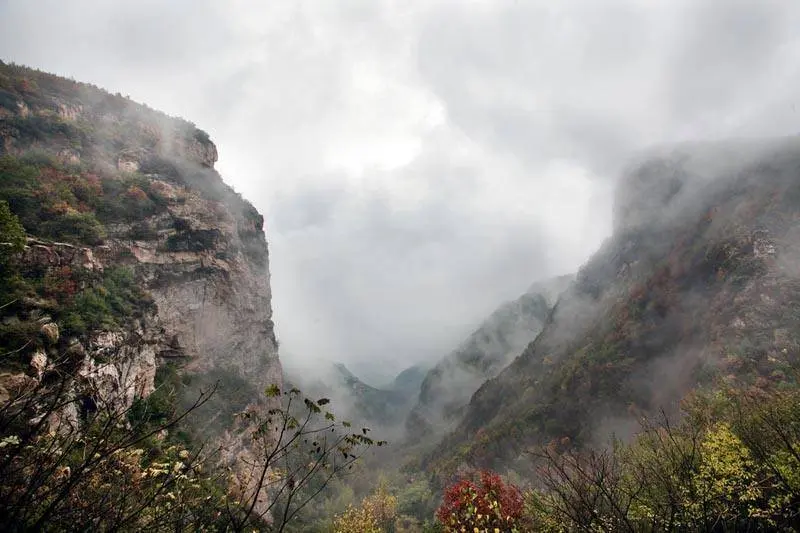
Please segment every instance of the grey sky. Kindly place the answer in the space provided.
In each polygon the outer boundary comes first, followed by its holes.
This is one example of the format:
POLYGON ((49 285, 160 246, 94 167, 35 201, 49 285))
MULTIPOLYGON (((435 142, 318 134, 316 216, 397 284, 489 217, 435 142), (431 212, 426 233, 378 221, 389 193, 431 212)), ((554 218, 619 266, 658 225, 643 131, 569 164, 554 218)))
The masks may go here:
POLYGON ((797 133, 800 117, 797 107, 800 81, 800 3, 795 0, 694 0, 444 1, 214 1, 0 0, 0 57, 90 82, 191 120, 209 132, 220 149, 220 173, 265 214, 271 250, 275 314, 284 360, 289 367, 322 359, 343 361, 371 378, 396 372, 414 362, 441 357, 502 301, 515 297, 536 279, 576 269, 610 231, 610 191, 620 164, 632 150, 656 143, 693 139, 797 133))

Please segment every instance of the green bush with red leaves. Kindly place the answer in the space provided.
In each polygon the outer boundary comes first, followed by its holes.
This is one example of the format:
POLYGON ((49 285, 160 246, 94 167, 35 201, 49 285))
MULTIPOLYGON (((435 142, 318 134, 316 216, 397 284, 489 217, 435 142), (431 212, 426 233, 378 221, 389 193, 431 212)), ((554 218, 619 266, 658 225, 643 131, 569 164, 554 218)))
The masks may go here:
POLYGON ((481 471, 478 475, 463 478, 445 490, 443 502, 435 515, 446 531, 512 532, 521 531, 523 512, 523 497, 519 488, 512 484, 504 482, 498 474, 488 471, 481 471))

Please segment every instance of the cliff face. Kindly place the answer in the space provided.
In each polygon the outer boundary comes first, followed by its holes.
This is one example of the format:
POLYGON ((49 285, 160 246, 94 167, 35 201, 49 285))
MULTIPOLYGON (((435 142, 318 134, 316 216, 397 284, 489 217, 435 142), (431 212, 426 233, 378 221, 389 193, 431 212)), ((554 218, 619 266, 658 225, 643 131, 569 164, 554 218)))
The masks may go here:
POLYGON ((790 138, 757 142, 739 142, 683 146, 649 154, 632 167, 621 181, 615 209, 615 233, 579 272, 575 284, 562 295, 541 334, 505 370, 482 385, 472 397, 462 422, 428 458, 427 465, 445 477, 464 465, 497 467, 518 460, 521 469, 529 447, 565 437, 580 445, 602 445, 612 433, 621 438, 636 430, 639 417, 664 409, 673 413, 680 399, 695 387, 737 382, 763 388, 786 380, 788 369, 800 356, 800 260, 800 240, 797 228, 800 199, 800 140, 790 138))
POLYGON ((19 351, 13 364, 4 369, 0 388, 14 386, 22 372, 32 379, 69 353, 76 364, 81 394, 122 398, 129 406, 136 396, 147 397, 169 373, 161 370, 172 368, 184 377, 178 386, 203 385, 222 378, 220 394, 228 402, 234 394, 241 405, 254 400, 267 384, 281 384, 281 371, 273 328, 267 247, 261 215, 223 182, 213 167, 218 153, 206 134, 186 121, 175 119, 94 87, 17 66, 0 64, 0 195, 20 219, 29 237, 24 253, 13 262, 16 282, 3 295, 11 304, 3 309, 2 342, 15 349, 16 332, 40 328, 33 341, 19 351))
POLYGON ((422 435, 442 435, 459 421, 464 409, 473 393, 488 379, 494 377, 522 351, 541 331, 559 294, 565 290, 573 280, 573 276, 567 275, 533 284, 526 293, 517 299, 501 306, 453 352, 444 358, 426 374, 420 388, 418 400, 407 419, 406 425, 409 435, 417 438, 422 435))

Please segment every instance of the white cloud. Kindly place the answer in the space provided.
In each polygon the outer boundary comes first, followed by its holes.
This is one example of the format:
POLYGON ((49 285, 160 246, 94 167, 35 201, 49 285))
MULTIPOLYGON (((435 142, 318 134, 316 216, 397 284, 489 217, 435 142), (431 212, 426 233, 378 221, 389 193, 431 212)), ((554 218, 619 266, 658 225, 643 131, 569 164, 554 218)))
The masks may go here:
POLYGON ((502 300, 514 297, 537 278, 575 268, 609 231, 611 188, 621 162, 630 151, 650 144, 694 138, 795 133, 797 126, 796 96, 800 80, 800 4, 794 0, 717 0, 421 1, 377 0, 322 2, 195 1, 11 0, 0 4, 0 45, 4 58, 91 82, 191 120, 208 131, 220 148, 219 171, 266 215, 271 249, 276 319, 285 357, 334 359, 389 373, 417 360, 441 356, 502 300))

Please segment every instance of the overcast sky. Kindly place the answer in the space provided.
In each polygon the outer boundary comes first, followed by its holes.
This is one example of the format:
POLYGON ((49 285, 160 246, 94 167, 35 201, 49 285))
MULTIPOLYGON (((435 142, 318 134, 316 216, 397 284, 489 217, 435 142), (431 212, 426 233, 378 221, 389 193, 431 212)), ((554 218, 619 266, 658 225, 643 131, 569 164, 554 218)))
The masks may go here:
POLYGON ((289 367, 322 359, 342 361, 371 380, 444 355, 501 302, 519 296, 534 280, 575 270, 610 232, 611 192, 620 165, 632 151, 648 145, 684 140, 797 133, 800 123, 800 0, 516 0, 215 1, 0 0, 0 57, 92 83, 192 121, 209 132, 221 152, 217 169, 265 215, 270 251, 275 314, 283 362, 289 367))

